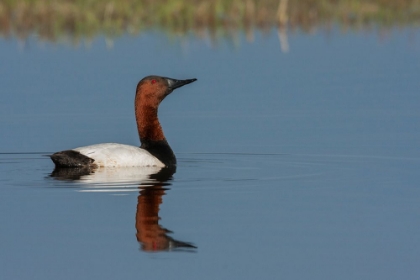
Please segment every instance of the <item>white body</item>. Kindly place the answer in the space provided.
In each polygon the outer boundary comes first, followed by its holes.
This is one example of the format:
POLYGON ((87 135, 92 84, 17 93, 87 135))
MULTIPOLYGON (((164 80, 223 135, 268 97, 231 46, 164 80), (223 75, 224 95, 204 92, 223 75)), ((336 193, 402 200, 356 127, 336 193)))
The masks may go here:
POLYGON ((102 143, 104 144, 99 144, 81 147, 73 149, 71 150, 77 151, 86 156, 95 160, 94 163, 99 167, 131 167, 135 166, 139 167, 143 166, 147 166, 164 167, 165 165, 159 160, 154 156, 147 151, 138 147, 128 145, 113 143, 102 143))

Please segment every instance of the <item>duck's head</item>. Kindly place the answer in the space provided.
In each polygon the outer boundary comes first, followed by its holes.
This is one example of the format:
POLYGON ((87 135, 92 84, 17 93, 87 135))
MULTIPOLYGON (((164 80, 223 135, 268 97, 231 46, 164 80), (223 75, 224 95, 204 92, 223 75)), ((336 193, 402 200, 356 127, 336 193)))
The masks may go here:
POLYGON ((138 83, 136 92, 136 96, 141 98, 142 100, 150 102, 156 106, 168 95, 174 90, 185 85, 193 82, 198 79, 193 79, 179 80, 165 77, 155 76, 147 76, 138 83))

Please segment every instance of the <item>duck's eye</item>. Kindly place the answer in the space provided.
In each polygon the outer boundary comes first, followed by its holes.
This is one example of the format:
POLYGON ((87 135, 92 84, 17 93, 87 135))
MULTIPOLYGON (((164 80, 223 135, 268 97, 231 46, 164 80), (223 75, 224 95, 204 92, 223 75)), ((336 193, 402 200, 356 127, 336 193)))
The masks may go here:
POLYGON ((150 83, 155 84, 156 82, 156 80, 154 79, 150 81, 152 82, 150 83))

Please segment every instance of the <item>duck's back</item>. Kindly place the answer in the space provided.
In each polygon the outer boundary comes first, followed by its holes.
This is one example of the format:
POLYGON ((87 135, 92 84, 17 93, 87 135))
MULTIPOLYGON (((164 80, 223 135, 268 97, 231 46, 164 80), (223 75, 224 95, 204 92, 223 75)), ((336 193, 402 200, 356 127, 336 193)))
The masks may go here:
POLYGON ((164 167, 164 164, 147 151, 138 147, 128 145, 113 143, 102 143, 104 144, 99 144, 81 147, 66 151, 59 152, 52 155, 51 157, 57 166, 66 166, 70 167, 91 165, 101 167, 113 167, 136 166, 149 166, 164 167))

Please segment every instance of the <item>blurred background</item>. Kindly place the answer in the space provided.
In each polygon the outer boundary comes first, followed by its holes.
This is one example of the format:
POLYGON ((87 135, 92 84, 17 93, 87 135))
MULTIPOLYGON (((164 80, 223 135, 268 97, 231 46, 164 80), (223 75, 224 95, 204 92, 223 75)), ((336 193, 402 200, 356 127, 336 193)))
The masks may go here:
POLYGON ((248 42, 254 41, 255 30, 268 34, 273 27, 278 29, 283 51, 288 51, 287 32, 300 32, 311 33, 322 30, 327 32, 337 26, 341 32, 355 31, 362 32, 369 32, 373 30, 384 37, 391 29, 399 28, 418 27, 420 23, 420 0, 371 0, 367 1, 357 0, 325 0, 321 1, 303 0, 296 1, 282 0, 243 1, 227 0, 215 0, 211 1, 199 0, 140 1, 133 0, 109 1, 91 0, 87 1, 67 0, 1 0, 0 5, 0 33, 3 38, 17 37, 22 43, 30 36, 35 35, 39 41, 66 43, 77 46, 81 44, 88 45, 96 36, 105 36, 110 47, 115 39, 126 34, 136 36, 151 30, 158 30, 170 38, 193 36, 197 39, 210 40, 213 45, 222 40, 237 41, 240 32, 244 32, 248 42))

